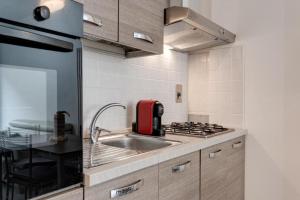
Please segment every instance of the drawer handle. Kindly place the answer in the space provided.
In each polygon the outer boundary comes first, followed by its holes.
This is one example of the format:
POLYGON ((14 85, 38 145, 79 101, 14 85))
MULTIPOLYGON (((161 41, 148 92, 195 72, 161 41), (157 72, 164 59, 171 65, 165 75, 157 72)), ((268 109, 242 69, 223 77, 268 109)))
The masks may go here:
POLYGON ((209 153, 209 158, 214 158, 220 155, 221 155, 222 150, 220 149, 214 152, 209 153))
POLYGON ((177 173, 184 172, 187 167, 190 167, 191 163, 191 161, 188 161, 184 163, 176 166, 172 167, 172 171, 173 173, 177 173))
POLYGON ((136 191, 140 189, 144 184, 144 180, 142 179, 139 180, 127 186, 125 186, 121 188, 111 190, 111 199, 112 199, 126 195, 136 191))
POLYGON ((153 39, 148 35, 142 33, 134 32, 133 35, 134 38, 137 39, 147 42, 153 44, 153 39))
POLYGON ((234 148, 238 148, 242 147, 243 143, 242 141, 238 141, 240 142, 235 142, 237 143, 232 144, 232 148, 236 149, 234 148))
POLYGON ((90 24, 100 27, 101 27, 103 26, 102 21, 102 20, 98 18, 87 13, 84 13, 83 16, 83 21, 90 24))

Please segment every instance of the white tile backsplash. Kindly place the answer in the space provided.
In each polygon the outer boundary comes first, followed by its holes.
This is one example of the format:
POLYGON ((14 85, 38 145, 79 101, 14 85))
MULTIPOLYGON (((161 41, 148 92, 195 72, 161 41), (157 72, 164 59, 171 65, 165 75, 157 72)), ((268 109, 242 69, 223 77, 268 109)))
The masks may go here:
POLYGON ((163 117, 163 123, 169 123, 173 121, 187 121, 187 71, 188 55, 168 50, 162 55, 154 56, 150 56, 142 58, 126 59, 105 54, 100 53, 90 48, 84 48, 83 55, 83 109, 84 129, 86 131, 93 115, 98 109, 106 104, 113 102, 119 102, 129 107, 125 112, 118 107, 106 112, 101 116, 97 125, 112 130, 118 130, 130 127, 133 120, 135 122, 135 107, 137 102, 141 99, 156 99, 162 102, 165 107, 165 113, 163 117), (176 84, 183 84, 183 103, 175 103, 175 88, 176 84))
POLYGON ((243 128, 244 110, 244 74, 242 52, 242 47, 238 46, 233 47, 223 47, 210 50, 209 53, 197 54, 193 54, 189 56, 188 83, 188 112, 192 114, 209 115, 209 119, 211 123, 219 123, 226 126, 237 128, 243 128))

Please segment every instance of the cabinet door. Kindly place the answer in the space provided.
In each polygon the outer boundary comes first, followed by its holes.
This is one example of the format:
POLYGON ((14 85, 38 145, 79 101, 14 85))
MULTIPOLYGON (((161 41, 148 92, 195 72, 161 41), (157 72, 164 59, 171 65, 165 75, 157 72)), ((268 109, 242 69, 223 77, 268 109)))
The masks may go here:
POLYGON ((119 0, 119 41, 121 44, 145 51, 159 54, 163 52, 164 10, 166 6, 166 0, 119 0))
POLYGON ((208 148, 202 151, 201 154, 201 200, 244 200, 244 137, 237 139, 208 148))
POLYGON ((211 147, 210 147, 201 151, 201 188, 201 200, 225 200, 226 194, 226 184, 227 168, 226 164, 227 164, 226 158, 229 153, 227 148, 225 148, 229 145, 225 143, 211 147))
POLYGON ((199 173, 200 169, 199 166, 200 160, 200 156, 199 152, 196 152, 162 163, 159 166, 159 200, 199 200, 199 184, 200 180, 199 173))
POLYGON ((148 168, 113 180, 93 187, 87 187, 85 190, 85 200, 109 200, 113 199, 132 200, 158 200, 158 166, 155 166, 148 168))
POLYGON ((80 0, 84 5, 84 34, 86 38, 92 39, 113 41, 113 42, 118 40, 118 0, 80 0))
POLYGON ((245 165, 245 139, 244 137, 233 140, 229 144, 230 152, 228 158, 228 164, 227 185, 227 199, 230 200, 244 200, 244 187, 245 165))
POLYGON ((50 197, 46 198, 48 200, 83 200, 83 188, 79 188, 77 189, 76 189, 64 192, 64 193, 50 197))

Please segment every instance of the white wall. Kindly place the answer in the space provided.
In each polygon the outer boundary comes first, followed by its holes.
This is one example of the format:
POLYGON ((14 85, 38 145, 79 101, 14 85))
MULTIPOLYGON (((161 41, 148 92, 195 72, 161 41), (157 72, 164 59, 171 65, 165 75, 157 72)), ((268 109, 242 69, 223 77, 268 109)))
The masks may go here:
POLYGON ((99 119, 98 125, 104 128, 116 130, 123 129, 131 127, 131 123, 135 121, 136 103, 142 99, 155 99, 161 101, 165 108, 165 112, 163 116, 163 123, 169 123, 173 121, 187 121, 187 55, 171 51, 166 49, 164 55, 146 57, 142 58, 126 59, 103 54, 92 49, 85 48, 83 52, 83 82, 84 86, 83 93, 83 109, 84 129, 87 130, 92 117, 98 109, 106 104, 114 102, 120 102, 128 107, 126 112, 118 108, 107 111, 99 119), (175 90, 176 84, 183 84, 183 103, 176 103, 176 99, 175 90))
POLYGON ((244 114, 244 81, 242 49, 240 46, 236 46, 230 47, 218 47, 207 52, 203 53, 193 54, 189 56, 188 79, 188 110, 189 114, 208 115, 210 123, 217 123, 230 128, 243 128, 244 114))
MULTIPOLYGON (((211 0, 182 0, 182 4, 184 7, 188 7, 199 13, 204 16, 208 18, 211 18, 211 0)), ((170 0, 172 1, 174 0, 170 0)))
POLYGON ((297 155, 299 152, 299 146, 300 136, 299 132, 300 98, 300 62, 299 57, 300 47, 300 43, 298 39, 300 35, 300 0, 285 0, 285 7, 286 11, 285 16, 285 53, 286 57, 285 64, 285 118, 284 143, 285 148, 284 151, 284 199, 289 200, 296 200, 300 199, 300 175, 299 171, 300 167, 300 159, 297 155))
POLYGON ((300 140, 298 128, 298 122, 300 111, 300 103, 299 56, 300 46, 297 38, 300 36, 299 15, 300 3, 296 0, 266 0, 262 1, 258 0, 212 0, 212 19, 238 34, 237 45, 243 45, 244 52, 245 72, 245 126, 249 131, 246 153, 246 200, 296 200, 300 199, 300 161, 297 147, 300 140))

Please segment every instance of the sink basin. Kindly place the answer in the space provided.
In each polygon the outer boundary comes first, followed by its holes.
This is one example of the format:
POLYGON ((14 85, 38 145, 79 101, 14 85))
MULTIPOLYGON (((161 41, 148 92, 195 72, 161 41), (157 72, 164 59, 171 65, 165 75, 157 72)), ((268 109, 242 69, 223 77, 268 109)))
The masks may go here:
POLYGON ((143 136, 135 134, 130 133, 128 134, 119 134, 106 136, 99 138, 98 143, 92 144, 88 141, 84 143, 84 167, 87 168, 103 165, 114 162, 127 159, 148 152, 176 145, 181 143, 180 141, 166 140, 166 139, 147 136, 143 136))
POLYGON ((125 135, 125 136, 113 139, 106 140, 102 141, 102 144, 105 145, 121 148, 132 150, 136 151, 140 153, 147 152, 163 148, 177 144, 181 142, 166 140, 158 138, 152 138, 143 136, 129 135, 125 135))

